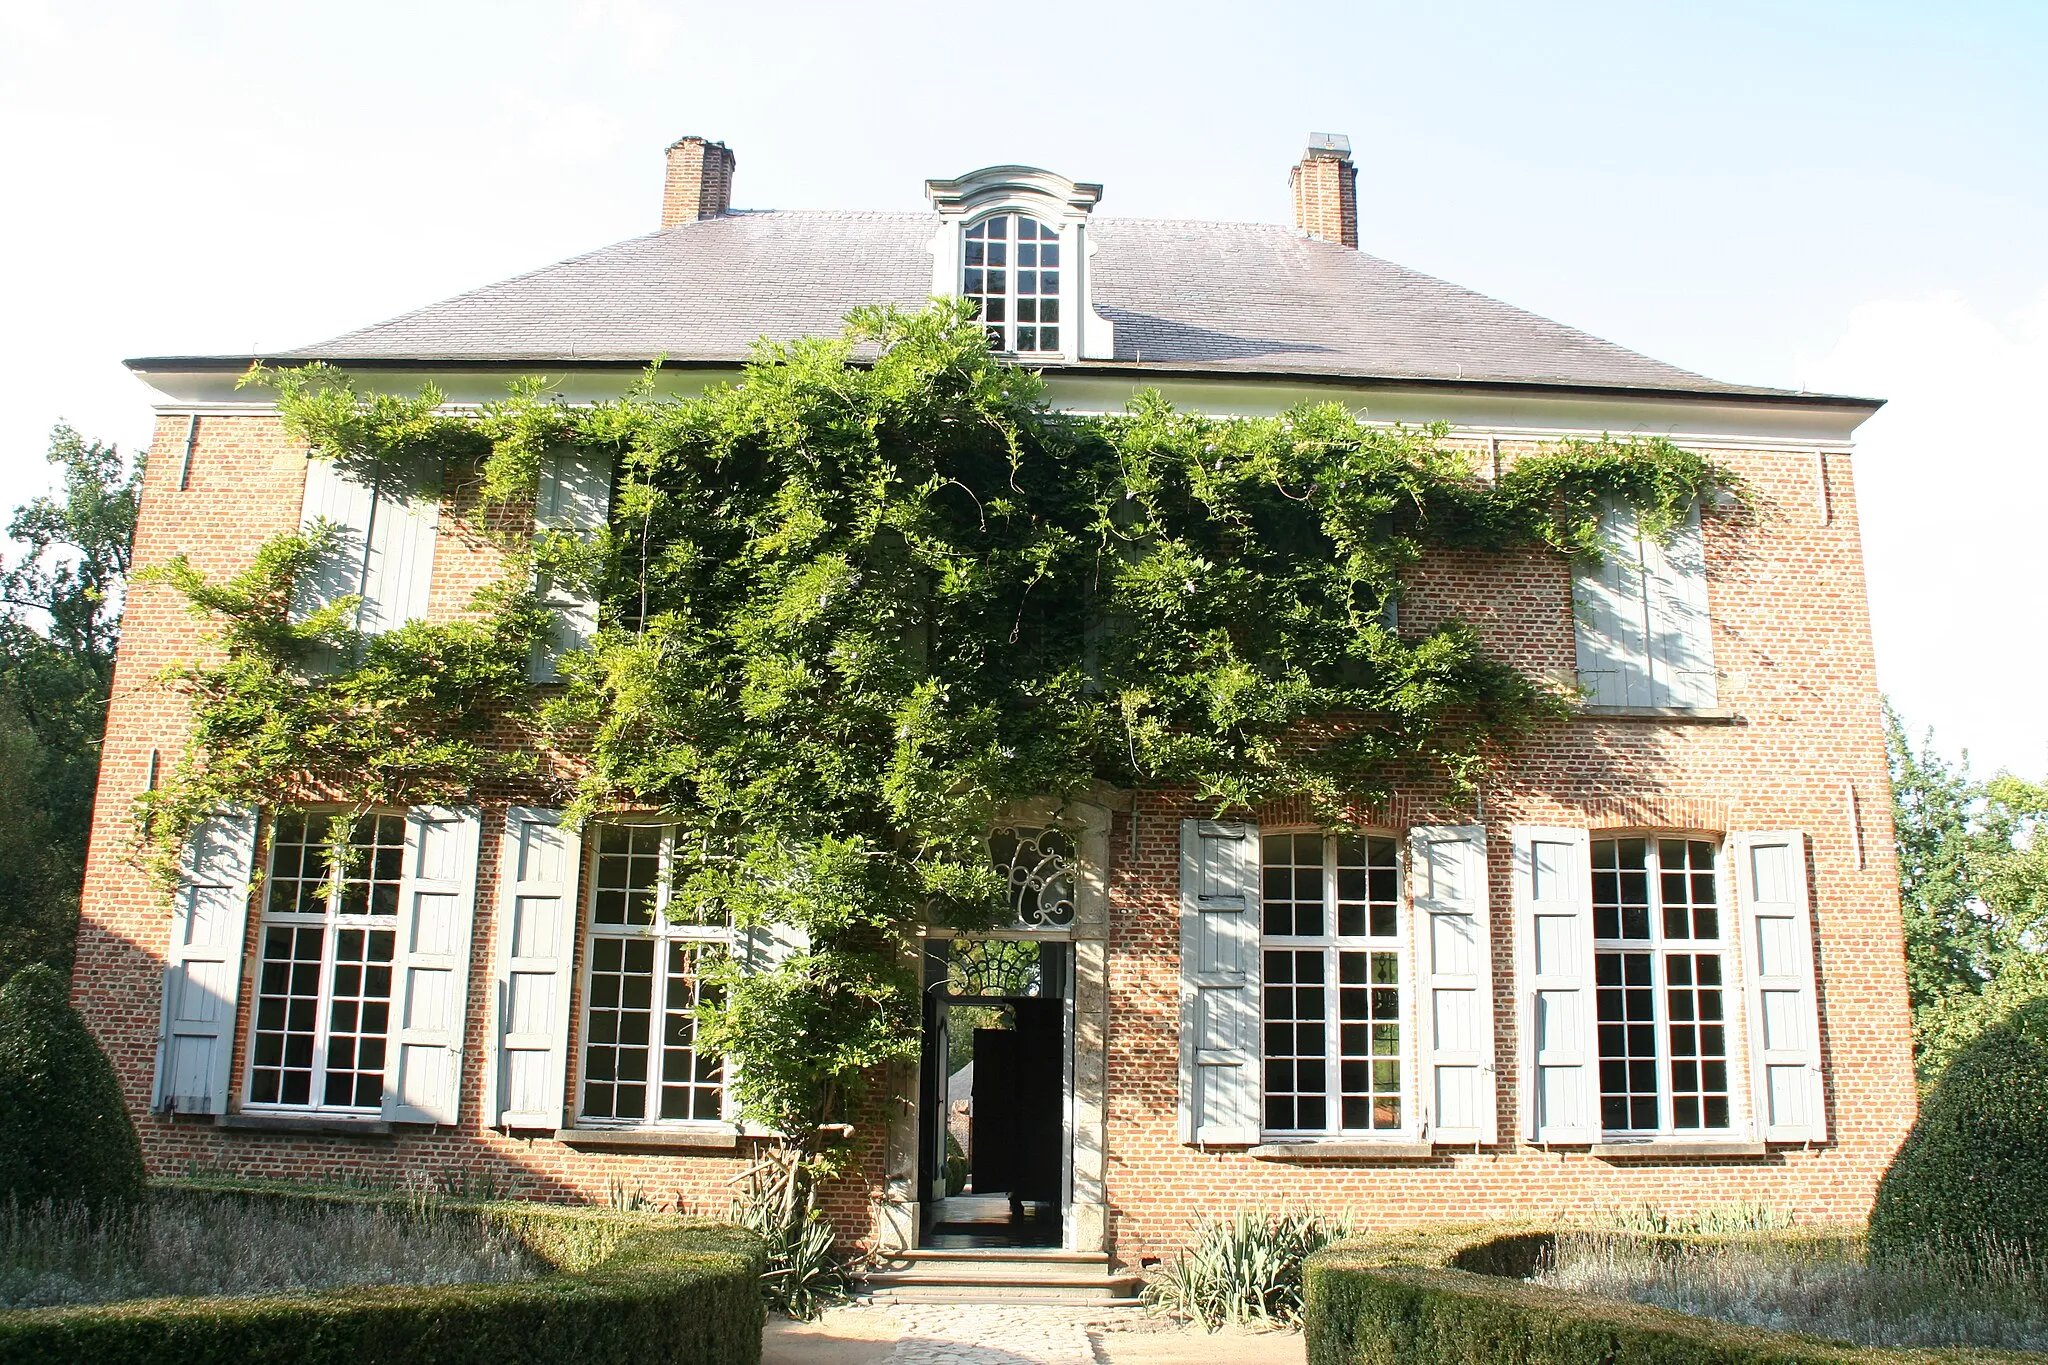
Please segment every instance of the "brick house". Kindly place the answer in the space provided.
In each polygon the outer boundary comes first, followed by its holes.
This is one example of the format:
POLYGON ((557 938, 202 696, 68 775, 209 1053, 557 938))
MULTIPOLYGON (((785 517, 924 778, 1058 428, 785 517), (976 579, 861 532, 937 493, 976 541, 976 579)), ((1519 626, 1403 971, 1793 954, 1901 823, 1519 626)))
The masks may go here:
MULTIPOLYGON (((734 373, 752 339, 833 332, 851 306, 959 293, 979 298, 996 347, 1044 370, 1057 407, 1113 412, 1144 386, 1208 413, 1273 414, 1307 398, 1340 400, 1380 421, 1448 421, 1481 478, 1562 435, 1661 433, 1736 469, 1757 495, 1752 510, 1705 506, 1666 543, 1616 514, 1598 567, 1546 552, 1431 554, 1404 583, 1402 625, 1466 618, 1498 657, 1584 689, 1582 712, 1541 729, 1462 807, 1427 789, 1398 793, 1363 837, 1327 835, 1282 806, 1219 823, 1169 791, 1108 792, 1060 811, 1027 808, 991 842, 1017 889, 1015 926, 986 938, 929 940, 924 1057, 856 1129, 863 1170, 833 1193, 840 1226, 891 1248, 1022 1241, 1131 1265, 1176 1246, 1194 1220, 1248 1205, 1345 1207, 1373 1224, 1654 1204, 1672 1213, 1748 1200, 1812 1220, 1859 1219, 1915 1108, 1887 781, 1862 573, 1850 438, 1876 402, 1718 383, 1361 253, 1349 143, 1319 134, 1292 171, 1294 226, 1097 218, 1101 187, 1014 165, 928 183, 929 213, 731 211, 732 152, 696 137, 670 147, 660 230, 275 359, 334 361, 369 386, 409 391, 429 377, 457 404, 496 396, 509 376, 543 369, 571 399, 615 395, 658 353, 678 393, 734 373)), ((134 591, 117 669, 80 931, 75 997, 120 1069, 152 1169, 396 1180, 416 1172, 545 1199, 601 1199, 618 1188, 719 1212, 754 1140, 731 1120, 719 1060, 693 1048, 694 962, 723 935, 660 915, 668 834, 653 824, 564 825, 528 791, 484 790, 471 806, 373 814, 351 834, 367 856, 345 886, 328 886, 314 856, 331 816, 315 809, 225 816, 204 829, 170 912, 129 862, 130 804, 181 742, 180 704, 152 680, 200 646, 197 627, 163 587, 134 591)), ((363 591, 366 629, 454 614, 499 565, 454 490, 442 497, 352 485, 289 441, 263 402, 233 388, 250 356, 132 360, 162 397, 136 543, 138 565, 185 553, 207 574, 238 570, 264 538, 324 515, 354 529, 323 591, 363 591)), ((605 472, 561 464, 543 478, 541 524, 583 526, 605 516, 605 472)), ((564 649, 591 622, 564 602, 564 649)))

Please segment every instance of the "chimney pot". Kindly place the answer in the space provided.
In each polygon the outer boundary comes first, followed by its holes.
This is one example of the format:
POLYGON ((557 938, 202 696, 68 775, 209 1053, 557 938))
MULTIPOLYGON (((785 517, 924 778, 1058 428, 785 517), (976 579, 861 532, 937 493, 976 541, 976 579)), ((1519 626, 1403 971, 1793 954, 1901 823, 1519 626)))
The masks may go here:
POLYGON ((1358 245, 1356 175, 1347 134, 1311 133, 1303 157, 1290 171, 1297 228, 1311 237, 1355 249, 1358 245))
POLYGON ((715 142, 690 134, 669 145, 666 152, 666 176, 660 225, 665 228, 719 216, 730 210, 732 176, 737 161, 733 153, 723 142, 715 142))

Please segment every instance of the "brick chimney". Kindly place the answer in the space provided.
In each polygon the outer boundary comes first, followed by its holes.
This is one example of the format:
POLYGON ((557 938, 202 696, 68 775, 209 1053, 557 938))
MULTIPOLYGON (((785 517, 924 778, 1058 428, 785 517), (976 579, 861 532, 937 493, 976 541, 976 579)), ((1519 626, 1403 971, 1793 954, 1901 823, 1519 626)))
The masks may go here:
POLYGON ((1290 171, 1290 185, 1293 190, 1296 226, 1308 236, 1354 249, 1358 246, 1356 176, 1348 136, 1342 134, 1312 133, 1302 159, 1290 171))
POLYGON ((697 135, 682 136, 666 150, 667 165, 661 223, 666 228, 722 215, 730 209, 732 177, 737 158, 722 142, 711 142, 697 135))

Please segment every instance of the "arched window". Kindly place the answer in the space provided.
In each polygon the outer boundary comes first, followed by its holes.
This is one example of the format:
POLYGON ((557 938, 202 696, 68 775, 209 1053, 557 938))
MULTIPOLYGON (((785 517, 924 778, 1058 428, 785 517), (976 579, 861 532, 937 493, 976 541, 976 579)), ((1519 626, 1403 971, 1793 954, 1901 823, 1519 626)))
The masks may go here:
POLYGON ((997 214, 966 228, 961 294, 974 301, 987 329, 992 349, 1025 354, 1060 351, 1060 236, 1057 230, 1023 214, 997 214))

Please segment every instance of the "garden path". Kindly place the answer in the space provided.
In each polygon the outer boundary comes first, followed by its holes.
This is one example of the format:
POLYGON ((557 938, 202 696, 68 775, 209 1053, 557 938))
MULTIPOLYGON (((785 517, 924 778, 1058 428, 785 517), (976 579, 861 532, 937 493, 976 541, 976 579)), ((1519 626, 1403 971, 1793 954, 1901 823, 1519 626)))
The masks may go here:
POLYGON ((831 1310, 817 1323, 770 1322, 764 1342, 763 1365, 1301 1365, 1306 1356, 1299 1333, 1204 1332, 1179 1328, 1135 1310, 987 1304, 906 1305, 851 1305, 831 1310))

